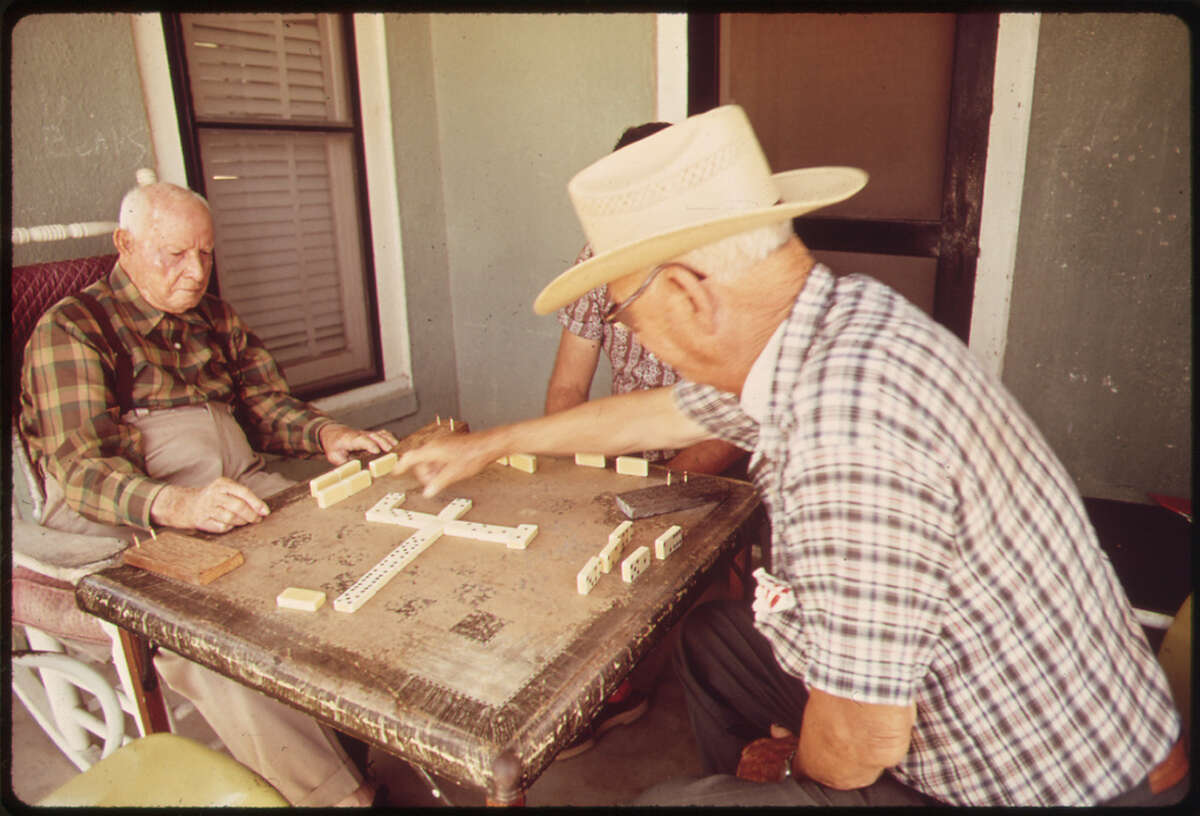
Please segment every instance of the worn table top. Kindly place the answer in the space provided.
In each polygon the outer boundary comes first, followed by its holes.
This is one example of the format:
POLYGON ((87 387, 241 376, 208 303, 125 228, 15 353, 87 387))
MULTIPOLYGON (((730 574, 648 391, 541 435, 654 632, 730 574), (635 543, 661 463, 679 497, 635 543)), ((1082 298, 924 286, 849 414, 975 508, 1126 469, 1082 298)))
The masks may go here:
MULTIPOLYGON (((270 500, 274 512, 260 523, 215 538, 244 552, 245 564, 205 586, 190 585, 124 565, 82 579, 77 591, 80 606, 181 654, 320 717, 343 730, 457 782, 483 787, 503 801, 528 786, 593 714, 641 656, 683 611, 702 578, 733 545, 729 537, 759 503, 751 485, 732 481, 725 501, 634 522, 627 555, 675 523, 684 528, 683 546, 664 562, 656 560, 633 585, 621 581, 619 564, 585 596, 577 593, 575 576, 590 556, 597 554, 622 516, 613 495, 665 481, 665 471, 654 468, 647 479, 573 464, 573 459, 540 457, 538 472, 530 474, 496 464, 429 501, 411 476, 383 476, 362 492, 326 509, 319 509, 303 483, 270 500), (335 611, 332 600, 413 532, 408 528, 367 522, 364 512, 387 493, 406 491, 405 509, 435 514, 453 498, 470 498, 474 504, 463 520, 505 525, 537 524, 540 531, 525 550, 443 535, 353 614, 335 611), (315 614, 277 608, 274 597, 288 585, 325 591, 328 600, 315 614)), ((444 429, 431 426, 401 442, 403 448, 444 429)))

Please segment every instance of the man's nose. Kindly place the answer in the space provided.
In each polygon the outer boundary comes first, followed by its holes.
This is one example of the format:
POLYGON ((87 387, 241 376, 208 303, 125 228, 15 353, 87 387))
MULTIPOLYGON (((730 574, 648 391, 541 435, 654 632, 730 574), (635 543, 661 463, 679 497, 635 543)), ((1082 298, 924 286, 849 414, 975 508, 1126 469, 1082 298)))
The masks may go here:
POLYGON ((190 277, 197 279, 201 279, 207 275, 208 270, 206 260, 197 249, 185 253, 185 259, 184 272, 190 277))

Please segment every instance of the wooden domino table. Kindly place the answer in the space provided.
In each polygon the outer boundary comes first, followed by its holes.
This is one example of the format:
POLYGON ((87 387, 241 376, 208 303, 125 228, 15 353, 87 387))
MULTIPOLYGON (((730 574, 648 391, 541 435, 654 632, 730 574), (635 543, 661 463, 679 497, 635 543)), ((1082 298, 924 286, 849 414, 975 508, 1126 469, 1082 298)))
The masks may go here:
MULTIPOLYGON (((734 549, 733 534, 759 503, 752 485, 732 480, 724 501, 635 521, 626 554, 652 542, 673 524, 683 528, 683 545, 665 560, 655 560, 634 584, 622 583, 619 568, 601 578, 587 595, 578 594, 575 575, 625 517, 617 508, 614 494, 665 482, 665 471, 653 467, 647 479, 579 465, 570 458, 541 457, 535 474, 496 464, 429 501, 411 476, 384 475, 365 490, 329 508, 319 510, 305 482, 271 499, 272 513, 259 524, 211 537, 244 553, 244 564, 204 586, 188 584, 124 565, 83 578, 76 590, 82 608, 329 722, 333 726, 458 783, 484 788, 493 804, 514 804, 565 744, 583 729, 636 662, 685 610, 705 579, 734 549), (499 525, 538 524, 538 533, 525 550, 445 535, 422 553, 353 614, 334 610, 332 601, 413 532, 408 529, 365 521, 365 514, 384 494, 407 491, 406 508, 435 514, 452 499, 466 497, 474 503, 464 519, 499 525), (275 596, 288 585, 325 591, 328 601, 314 613, 277 608, 275 596)), ((401 450, 449 429, 431 425, 402 441, 401 450)))

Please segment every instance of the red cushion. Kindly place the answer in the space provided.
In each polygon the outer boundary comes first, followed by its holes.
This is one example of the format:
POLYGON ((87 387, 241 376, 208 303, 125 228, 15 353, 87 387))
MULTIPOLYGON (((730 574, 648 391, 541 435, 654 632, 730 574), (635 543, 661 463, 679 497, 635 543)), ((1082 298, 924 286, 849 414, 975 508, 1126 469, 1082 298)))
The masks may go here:
POLYGON ((112 254, 15 267, 12 269, 11 284, 12 323, 9 347, 13 355, 13 370, 15 379, 11 391, 14 407, 19 405, 19 386, 24 348, 38 320, 46 310, 63 298, 77 292, 106 275, 113 268, 118 256, 112 254))
POLYGON ((60 638, 67 638, 107 645, 111 643, 111 639, 100 625, 99 619, 82 611, 76 604, 74 589, 71 584, 48 577, 19 566, 14 566, 12 581, 12 623, 17 624, 27 624, 60 638))

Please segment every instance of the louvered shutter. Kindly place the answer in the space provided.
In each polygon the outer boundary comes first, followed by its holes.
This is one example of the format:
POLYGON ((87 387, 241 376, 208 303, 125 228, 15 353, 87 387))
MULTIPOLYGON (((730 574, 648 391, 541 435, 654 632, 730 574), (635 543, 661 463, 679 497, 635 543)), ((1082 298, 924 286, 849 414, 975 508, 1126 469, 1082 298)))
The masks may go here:
POLYGON ((355 141, 339 18, 335 15, 227 15, 182 14, 182 25, 200 157, 216 231, 216 258, 220 290, 277 358, 293 388, 357 379, 371 372, 373 339, 365 282, 355 141))

